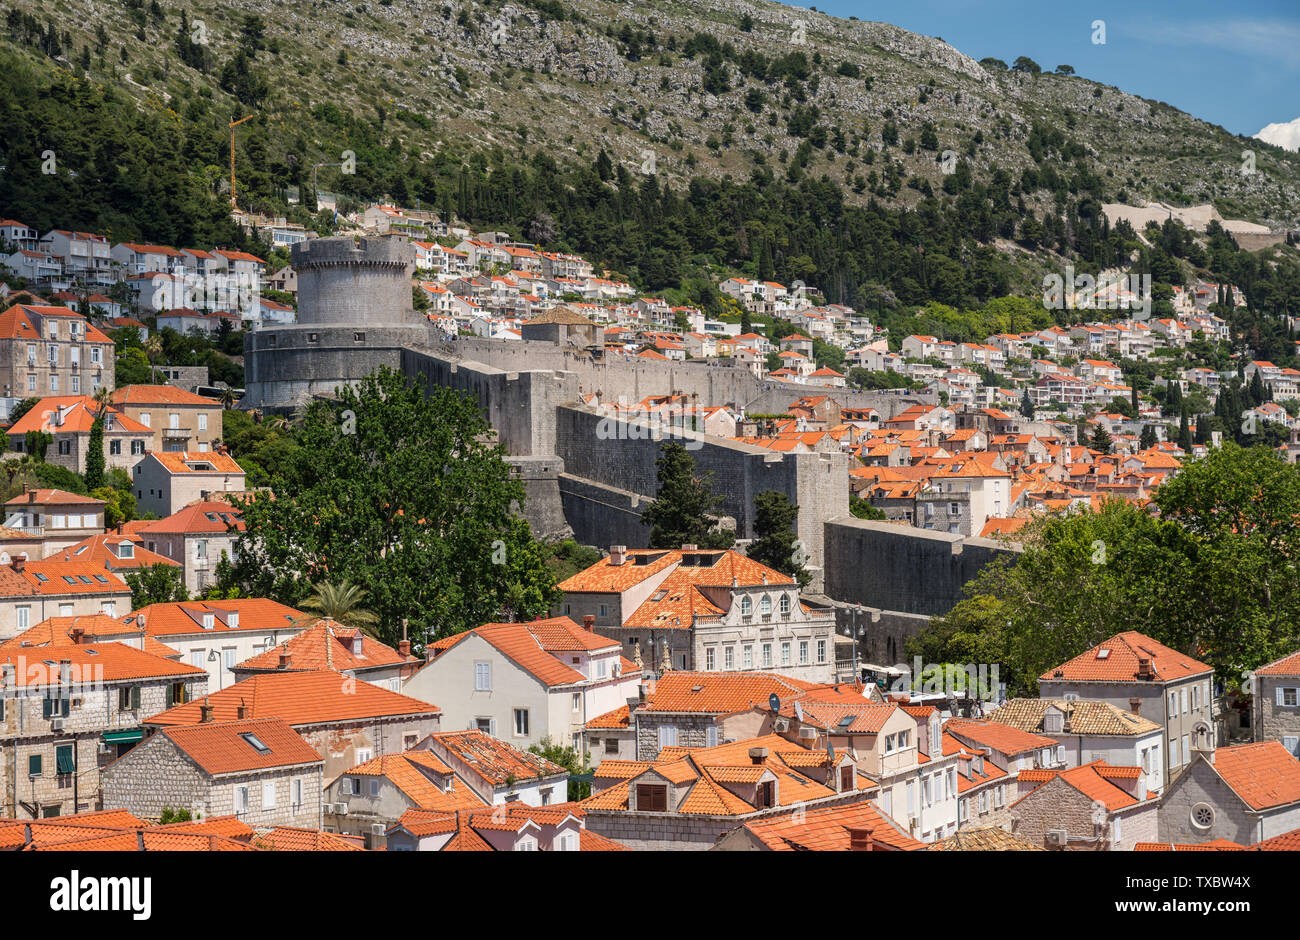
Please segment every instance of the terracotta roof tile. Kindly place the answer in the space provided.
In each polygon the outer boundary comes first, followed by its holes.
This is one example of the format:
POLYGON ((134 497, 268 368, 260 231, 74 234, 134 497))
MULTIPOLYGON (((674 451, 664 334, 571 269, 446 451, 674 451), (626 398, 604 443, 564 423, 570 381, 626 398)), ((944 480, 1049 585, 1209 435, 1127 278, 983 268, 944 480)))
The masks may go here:
POLYGON ((1215 748, 1212 768, 1234 792, 1256 811, 1300 802, 1300 761, 1293 757, 1278 740, 1215 748))
POLYGON ((925 850, 925 844, 911 837, 871 802, 865 801, 824 808, 810 809, 806 813, 782 815, 746 823, 743 828, 770 850, 781 851, 849 851, 852 831, 863 832, 870 838, 873 849, 912 851, 925 850))
POLYGON ((370 668, 422 662, 415 657, 403 656, 396 650, 352 628, 345 627, 332 620, 321 619, 279 644, 237 664, 236 673, 332 670, 340 673, 370 668), (287 652, 291 659, 286 671, 280 668, 281 655, 287 652), (359 655, 352 653, 354 641, 360 638, 361 650, 359 655))
POLYGON ((15 666, 10 681, 17 687, 40 687, 60 684, 60 662, 66 660, 70 667, 70 685, 80 685, 95 682, 112 682, 151 678, 193 679, 206 675, 206 670, 154 655, 119 642, 100 643, 23 649, 7 648, 0 651, 0 661, 15 666))
POLYGON ((246 709, 246 718, 283 718, 291 727, 376 717, 436 715, 441 711, 438 707, 352 677, 344 677, 332 671, 273 673, 256 675, 188 703, 174 707, 146 719, 146 725, 169 727, 199 724, 202 704, 212 704, 214 721, 231 721, 237 719, 237 710, 242 704, 246 709))
POLYGON ((1129 631, 1116 635, 1063 664, 1043 674, 1039 680, 1094 681, 1137 681, 1139 658, 1150 658, 1157 681, 1169 681, 1213 672, 1212 667, 1168 647, 1139 632, 1129 631))
POLYGON ((322 757, 282 719, 270 718, 232 722, 211 722, 181 727, 164 728, 157 733, 165 736, 210 775, 245 772, 254 770, 324 763, 322 757), (259 749, 253 741, 259 742, 263 747, 259 749))

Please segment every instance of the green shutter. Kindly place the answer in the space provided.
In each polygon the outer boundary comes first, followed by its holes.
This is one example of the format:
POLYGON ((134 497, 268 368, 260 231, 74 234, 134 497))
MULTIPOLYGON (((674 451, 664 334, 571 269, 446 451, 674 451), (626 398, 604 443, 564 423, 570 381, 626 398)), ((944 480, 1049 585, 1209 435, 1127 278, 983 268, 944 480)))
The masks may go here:
POLYGON ((53 700, 47 697, 42 700, 42 717, 45 719, 49 719, 53 713, 53 700))
POLYGON ((131 688, 131 707, 134 709, 139 709, 141 704, 141 689, 138 685, 131 688))
POLYGON ((64 717, 68 717, 70 713, 70 698, 65 698, 61 700, 61 715, 64 717))
POLYGON ((56 748, 56 759, 57 773, 64 774, 74 773, 76 769, 74 751, 72 745, 63 745, 56 748))
POLYGON ((28 772, 29 776, 40 776, 42 773, 42 755, 38 754, 29 755, 29 765, 28 772))

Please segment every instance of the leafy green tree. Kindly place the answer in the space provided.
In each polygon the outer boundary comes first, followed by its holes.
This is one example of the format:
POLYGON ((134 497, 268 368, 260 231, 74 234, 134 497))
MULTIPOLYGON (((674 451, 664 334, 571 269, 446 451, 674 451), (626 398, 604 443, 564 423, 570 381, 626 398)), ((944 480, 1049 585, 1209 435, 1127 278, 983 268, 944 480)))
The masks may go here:
POLYGON ((869 500, 850 494, 850 511, 853 516, 861 519, 882 521, 888 519, 885 512, 871 504, 869 500))
POLYGON ((1011 67, 1012 71, 1022 72, 1036 75, 1042 72, 1041 67, 1033 60, 1026 56, 1018 56, 1011 67))
MULTIPOLYGON (((589 772, 588 755, 580 754, 575 748, 554 742, 550 737, 545 737, 540 742, 529 747, 530 752, 563 767, 572 775, 583 775, 589 772)), ((570 779, 567 784, 567 800, 578 801, 591 795, 591 782, 570 779)))
POLYGON ((164 603, 188 600, 188 595, 184 582, 181 566, 158 563, 141 567, 126 573, 124 579, 132 593, 132 609, 137 610, 155 603, 164 603))
POLYGON ((295 448, 271 477, 269 491, 239 499, 246 528, 239 538, 237 554, 223 588, 237 584, 248 596, 268 596, 294 606, 309 595, 313 583, 343 576, 367 588, 366 604, 379 618, 375 634, 389 644, 397 642, 404 617, 418 636, 450 635, 510 615, 525 617, 546 613, 559 596, 545 562, 545 548, 536 543, 526 521, 513 515, 512 506, 524 504, 524 486, 513 476, 500 447, 489 442, 489 426, 476 400, 443 387, 424 392, 411 380, 385 367, 353 386, 339 388, 336 402, 315 401, 306 413, 295 448))
POLYGON ((1240 682, 1242 672, 1270 661, 1300 645, 1300 582, 1294 577, 1291 561, 1300 550, 1300 532, 1293 522, 1300 514, 1300 470, 1266 447, 1242 448, 1227 442, 1203 458, 1190 461, 1154 495, 1159 517, 1126 501, 1106 501, 1098 510, 1035 520, 1018 533, 1025 550, 1016 558, 987 565, 967 587, 968 597, 930 625, 907 649, 932 661, 1000 663, 1017 693, 1035 693, 1039 674, 1119 632, 1135 630, 1208 663, 1230 686, 1240 682))
POLYGON ((1025 417, 1032 419, 1035 413, 1034 407, 1030 398, 1027 386, 1022 393, 1019 408, 1020 414, 1025 417))
POLYGON ((694 459, 682 444, 665 441, 656 462, 658 486, 654 502, 643 511, 641 518, 643 524, 650 527, 650 547, 677 549, 684 544, 694 544, 703 549, 729 549, 734 543, 734 533, 720 527, 715 517, 725 500, 712 492, 712 474, 705 473, 697 474, 694 459))
POLYGON ((11 424, 15 423, 30 411, 34 407, 40 402, 39 397, 32 397, 23 399, 16 403, 10 411, 9 420, 11 424))
POLYGON ((1142 429, 1139 440, 1139 450, 1145 450, 1155 446, 1158 442, 1156 431, 1153 425, 1145 424, 1142 429))
POLYGON ((774 490, 766 490, 755 499, 755 538, 747 550, 748 557, 796 579, 801 589, 806 587, 812 576, 804 566, 806 554, 796 532, 798 508, 785 494, 774 490))

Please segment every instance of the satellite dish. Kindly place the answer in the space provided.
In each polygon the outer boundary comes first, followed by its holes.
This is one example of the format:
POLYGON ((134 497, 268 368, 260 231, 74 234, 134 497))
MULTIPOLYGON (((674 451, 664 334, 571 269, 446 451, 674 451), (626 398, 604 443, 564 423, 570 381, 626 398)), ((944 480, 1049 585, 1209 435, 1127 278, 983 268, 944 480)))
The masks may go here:
POLYGON ((826 750, 828 759, 833 762, 835 758, 835 751, 830 737, 828 733, 826 743, 826 750))
POLYGON ((801 723, 804 719, 801 704, 797 701, 794 706, 796 717, 801 723))
POLYGON ((774 712, 779 712, 781 705, 779 697, 776 693, 771 693, 769 697, 769 709, 774 712))

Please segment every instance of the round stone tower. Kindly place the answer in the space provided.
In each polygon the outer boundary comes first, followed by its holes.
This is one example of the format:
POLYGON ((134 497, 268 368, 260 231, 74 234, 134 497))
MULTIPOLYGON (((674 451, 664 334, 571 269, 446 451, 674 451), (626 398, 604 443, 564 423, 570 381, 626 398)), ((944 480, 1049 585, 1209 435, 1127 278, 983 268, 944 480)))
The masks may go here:
POLYGON ((291 264, 298 277, 298 325, 337 326, 358 326, 420 322, 412 308, 411 278, 414 272, 414 250, 404 236, 364 238, 318 238, 295 244, 291 251, 291 264))

